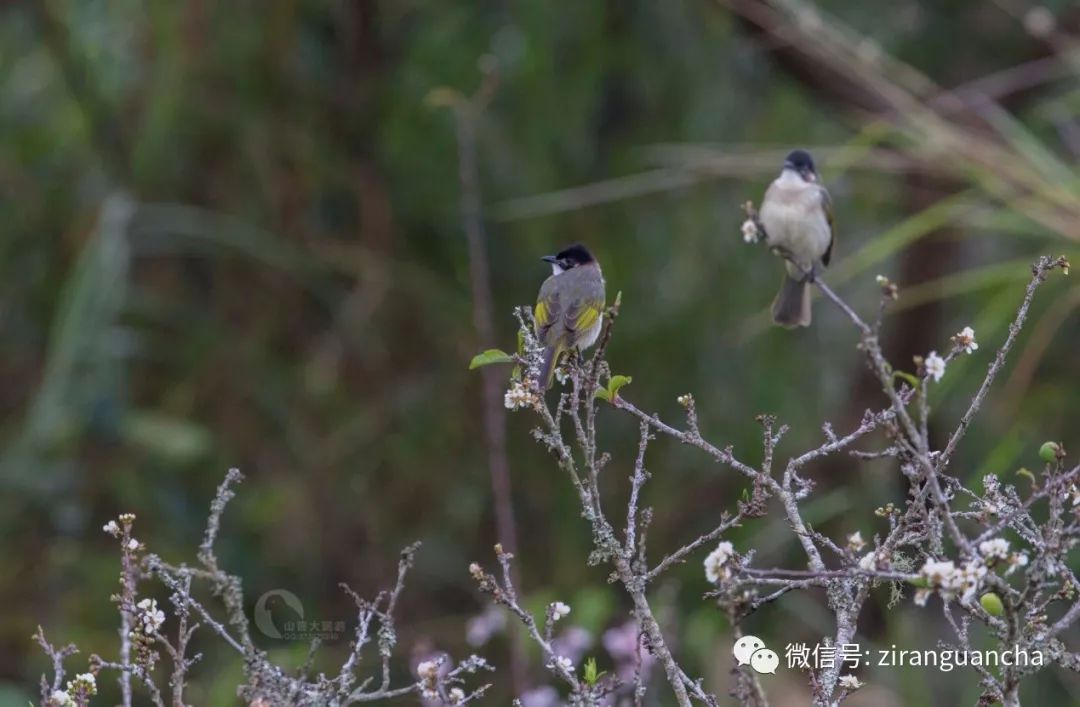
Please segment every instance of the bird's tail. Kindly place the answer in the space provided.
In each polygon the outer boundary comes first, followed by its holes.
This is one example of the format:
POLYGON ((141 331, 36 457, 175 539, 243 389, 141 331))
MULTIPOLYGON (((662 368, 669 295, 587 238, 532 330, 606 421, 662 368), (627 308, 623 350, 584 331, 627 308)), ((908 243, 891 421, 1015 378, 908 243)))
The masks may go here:
POLYGON ((781 288, 772 305, 772 317, 775 324, 787 327, 809 326, 811 322, 811 299, 810 284, 808 280, 796 280, 785 274, 781 288))
POLYGON ((562 345, 556 346, 549 346, 545 348, 539 378, 543 385, 543 390, 547 390, 551 388, 556 366, 560 355, 564 349, 562 345))

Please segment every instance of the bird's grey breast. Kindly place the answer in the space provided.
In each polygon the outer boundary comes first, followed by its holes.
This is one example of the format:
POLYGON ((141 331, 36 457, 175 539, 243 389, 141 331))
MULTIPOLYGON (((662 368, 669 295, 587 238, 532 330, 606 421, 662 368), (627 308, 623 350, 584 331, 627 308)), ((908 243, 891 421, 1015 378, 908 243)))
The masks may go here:
POLYGON ((824 194, 821 186, 794 178, 790 179, 783 177, 773 182, 767 190, 760 213, 760 218, 766 232, 768 245, 783 249, 806 267, 823 255, 831 240, 831 233, 824 207, 824 194))

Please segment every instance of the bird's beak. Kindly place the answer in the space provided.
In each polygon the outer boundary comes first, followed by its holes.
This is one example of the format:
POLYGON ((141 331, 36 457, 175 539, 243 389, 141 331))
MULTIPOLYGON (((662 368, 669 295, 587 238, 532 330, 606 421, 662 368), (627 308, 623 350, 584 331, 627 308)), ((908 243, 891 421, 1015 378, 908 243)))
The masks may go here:
POLYGON ((541 260, 550 264, 557 264, 557 257, 553 255, 546 255, 542 257, 541 256, 541 260))
POLYGON ((801 171, 801 175, 805 181, 810 182, 817 182, 817 175, 813 170, 809 169, 805 169, 801 171))

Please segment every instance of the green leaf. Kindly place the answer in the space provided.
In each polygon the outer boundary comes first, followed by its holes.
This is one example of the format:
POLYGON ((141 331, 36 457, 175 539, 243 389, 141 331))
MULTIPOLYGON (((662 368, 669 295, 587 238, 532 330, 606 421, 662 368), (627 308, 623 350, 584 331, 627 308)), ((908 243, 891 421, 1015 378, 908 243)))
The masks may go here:
POLYGON ((617 395, 619 390, 624 386, 632 382, 632 377, 620 375, 616 375, 611 377, 609 382, 608 389, 611 399, 614 399, 617 395))
POLYGON ((585 661, 584 668, 583 677, 586 683, 590 685, 595 685, 600 678, 607 673, 604 671, 599 671, 595 657, 590 657, 585 661))
POLYGON ((513 362, 513 358, 508 354, 498 349, 488 349, 481 353, 474 356, 469 365, 469 370, 471 370, 488 365, 513 362))
POLYGON ((624 386, 632 382, 632 376, 614 375, 610 379, 607 388, 598 388, 595 393, 595 397, 609 402, 613 402, 617 395, 619 390, 624 386))

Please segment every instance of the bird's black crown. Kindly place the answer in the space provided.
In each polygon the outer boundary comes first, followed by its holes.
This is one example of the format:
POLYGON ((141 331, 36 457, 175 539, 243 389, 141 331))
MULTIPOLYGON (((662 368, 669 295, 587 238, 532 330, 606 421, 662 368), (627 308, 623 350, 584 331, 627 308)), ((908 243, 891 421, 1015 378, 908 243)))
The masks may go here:
POLYGON ((558 261, 576 265, 586 264, 595 261, 592 255, 582 244, 574 244, 569 246, 557 253, 556 257, 558 261))
POLYGON ((809 153, 804 150, 796 149, 788 154, 785 160, 785 166, 793 168, 799 171, 804 171, 817 172, 812 158, 809 153))

